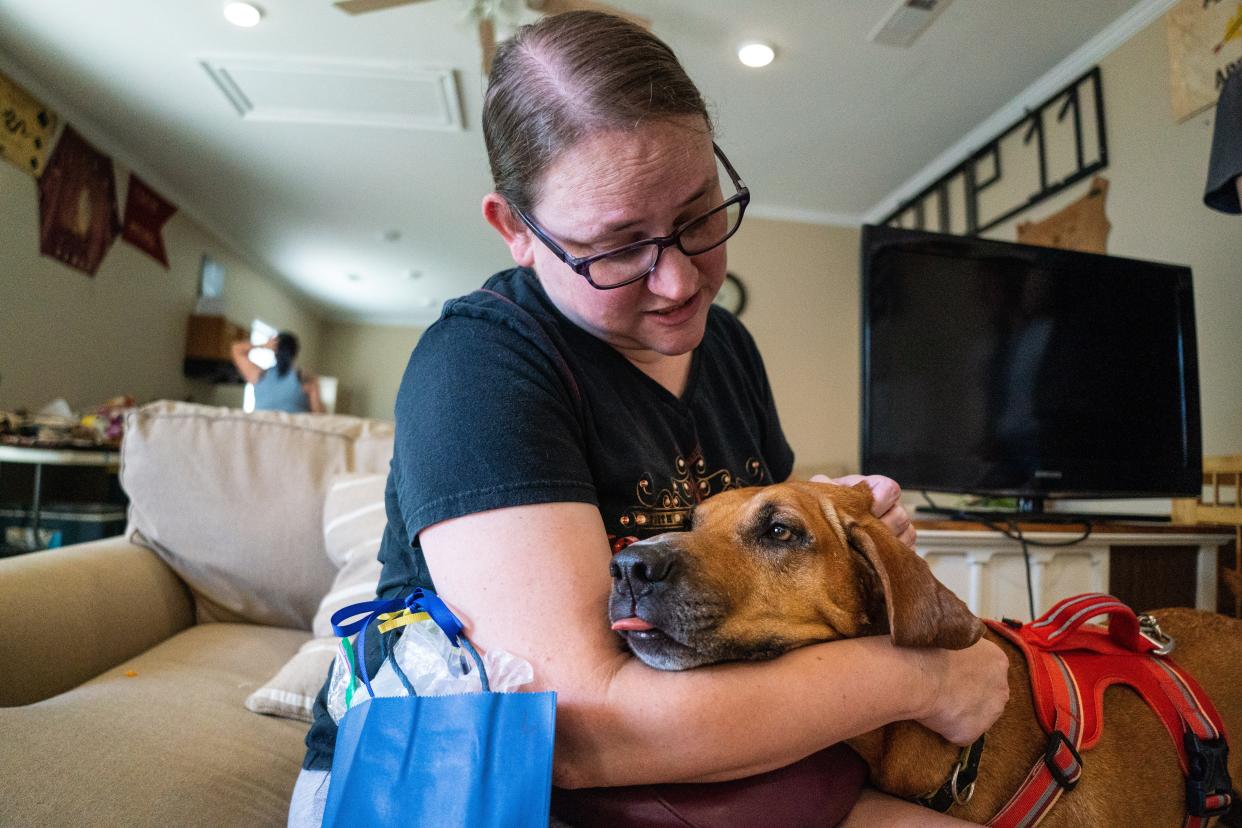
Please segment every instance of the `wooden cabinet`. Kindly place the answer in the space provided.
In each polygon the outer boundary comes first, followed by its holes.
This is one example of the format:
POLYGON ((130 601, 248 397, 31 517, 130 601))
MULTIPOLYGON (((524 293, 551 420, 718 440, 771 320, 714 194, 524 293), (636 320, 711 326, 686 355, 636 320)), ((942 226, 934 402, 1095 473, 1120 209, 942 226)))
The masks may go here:
POLYGON ((231 361, 230 349, 233 342, 249 337, 248 329, 230 321, 223 316, 205 315, 191 315, 188 319, 183 373, 188 377, 220 383, 239 383, 243 380, 231 361))

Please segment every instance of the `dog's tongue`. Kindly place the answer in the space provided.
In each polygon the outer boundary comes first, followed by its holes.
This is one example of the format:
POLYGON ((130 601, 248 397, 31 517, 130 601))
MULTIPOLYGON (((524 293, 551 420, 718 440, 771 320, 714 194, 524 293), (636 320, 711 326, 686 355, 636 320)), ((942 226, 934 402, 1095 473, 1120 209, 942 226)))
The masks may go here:
POLYGON ((639 618, 634 616, 626 618, 620 619, 612 623, 611 629, 615 631, 640 631, 653 629, 653 626, 639 618))

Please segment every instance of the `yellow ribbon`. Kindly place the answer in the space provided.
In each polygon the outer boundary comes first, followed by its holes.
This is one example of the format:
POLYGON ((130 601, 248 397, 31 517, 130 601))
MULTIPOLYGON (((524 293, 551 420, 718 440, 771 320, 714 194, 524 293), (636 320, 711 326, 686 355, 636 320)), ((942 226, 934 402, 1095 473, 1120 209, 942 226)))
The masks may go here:
POLYGON ((425 612, 412 613, 409 609, 404 608, 398 612, 384 613, 378 616, 380 623, 377 628, 380 633, 385 633, 396 628, 420 621, 430 620, 429 614, 425 612))
MULTIPOLYGON (((1226 28, 1225 35, 1222 41, 1222 45, 1226 42, 1235 39, 1242 39, 1242 7, 1239 7, 1238 11, 1232 19, 1227 23, 1226 28)), ((1217 49, 1221 48, 1218 45, 1217 49)))

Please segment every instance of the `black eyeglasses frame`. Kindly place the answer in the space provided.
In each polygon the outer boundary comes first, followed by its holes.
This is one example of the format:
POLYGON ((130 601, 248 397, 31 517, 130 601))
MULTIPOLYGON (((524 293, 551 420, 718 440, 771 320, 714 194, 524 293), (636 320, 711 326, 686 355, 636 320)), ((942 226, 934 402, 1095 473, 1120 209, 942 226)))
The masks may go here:
POLYGON ((601 253, 585 257, 574 257, 559 244, 529 215, 510 203, 510 207, 536 237, 562 261, 597 290, 612 290, 631 284, 647 277, 658 265, 661 256, 665 249, 676 245, 687 257, 701 255, 725 243, 740 227, 750 199, 750 191, 718 145, 713 141, 713 150, 729 175, 737 192, 733 196, 712 209, 681 224, 670 235, 644 239, 601 253), (647 271, 617 284, 599 285, 590 277, 590 265, 596 261, 651 245, 657 248, 656 256, 647 271), (740 205, 737 223, 724 238, 710 247, 691 253, 681 247, 681 236, 684 230, 716 212, 726 210, 735 204, 740 205))

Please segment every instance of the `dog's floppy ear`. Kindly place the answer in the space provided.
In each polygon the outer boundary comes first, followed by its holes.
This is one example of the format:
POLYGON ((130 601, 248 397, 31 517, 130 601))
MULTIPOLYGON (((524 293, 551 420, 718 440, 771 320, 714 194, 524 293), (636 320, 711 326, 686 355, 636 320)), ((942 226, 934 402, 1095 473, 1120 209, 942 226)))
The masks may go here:
POLYGON ((975 643, 984 633, 984 624, 968 610, 963 602, 935 578, 925 561, 902 543, 876 518, 869 514, 848 520, 844 528, 850 546, 867 560, 880 579, 884 593, 891 639, 899 646, 963 649, 975 643))

